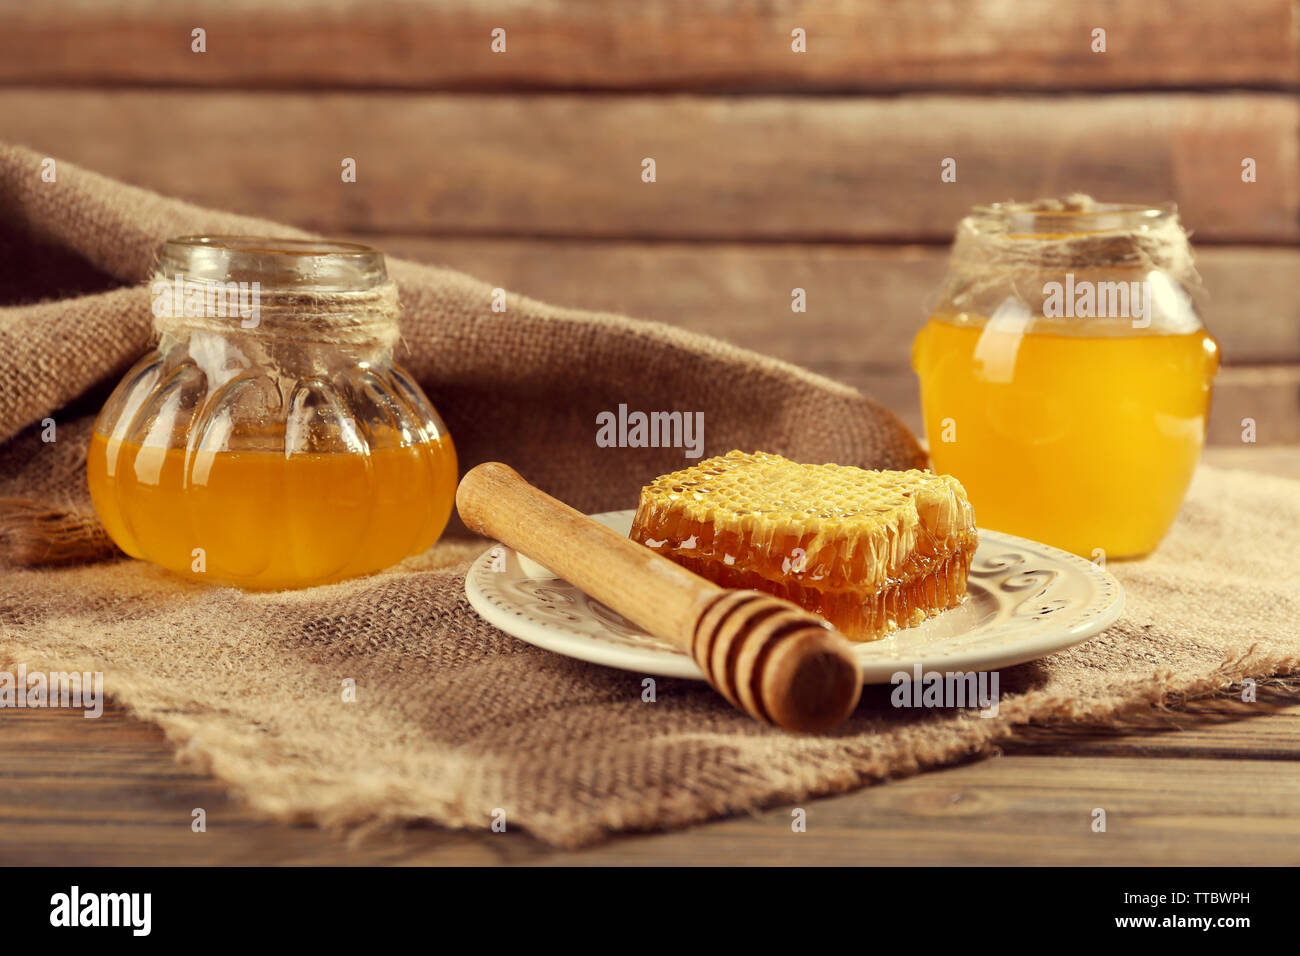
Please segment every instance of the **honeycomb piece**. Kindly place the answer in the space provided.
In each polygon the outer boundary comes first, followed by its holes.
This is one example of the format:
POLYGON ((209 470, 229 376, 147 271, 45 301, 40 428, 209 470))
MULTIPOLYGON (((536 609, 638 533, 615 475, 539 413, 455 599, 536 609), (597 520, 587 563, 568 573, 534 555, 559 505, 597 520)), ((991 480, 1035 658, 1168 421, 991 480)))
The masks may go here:
POLYGON ((967 573, 978 543, 974 512, 958 480, 924 471, 870 471, 848 466, 797 464, 774 454, 731 452, 657 479, 643 489, 630 537, 721 586, 754 589, 781 596, 825 618, 851 640, 873 641, 959 604, 965 598, 967 573))

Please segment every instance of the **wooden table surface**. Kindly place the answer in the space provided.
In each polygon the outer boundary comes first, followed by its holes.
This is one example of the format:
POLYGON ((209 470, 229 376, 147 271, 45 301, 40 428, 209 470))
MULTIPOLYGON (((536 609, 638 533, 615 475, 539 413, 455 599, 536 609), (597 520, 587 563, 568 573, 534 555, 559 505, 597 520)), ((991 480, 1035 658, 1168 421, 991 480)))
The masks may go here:
MULTIPOLYGON (((385 829, 353 841, 315 829, 262 822, 241 807, 214 779, 178 765, 160 731, 109 705, 101 719, 89 723, 75 710, 6 710, 0 717, 0 864, 127 865, 166 864, 930 864, 1279 865, 1300 863, 1300 705, 1268 709, 1262 715, 1243 718, 1191 717, 1133 735, 1034 730, 996 756, 874 786, 848 795, 805 802, 807 832, 792 833, 790 805, 672 833, 625 837, 579 852, 554 851, 522 833, 468 834, 427 826, 385 829), (200 806, 208 813, 206 833, 191 832, 191 811, 200 806), (1092 810, 1099 805, 1107 811, 1107 832, 1092 832, 1092 810)), ((1300 478, 1300 447, 1211 448, 1208 461, 1300 478)))

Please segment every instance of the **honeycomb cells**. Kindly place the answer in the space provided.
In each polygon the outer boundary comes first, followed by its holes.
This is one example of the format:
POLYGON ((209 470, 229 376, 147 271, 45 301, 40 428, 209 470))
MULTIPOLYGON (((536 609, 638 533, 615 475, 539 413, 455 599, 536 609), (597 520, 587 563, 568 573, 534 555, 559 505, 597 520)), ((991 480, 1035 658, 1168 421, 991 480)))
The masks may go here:
POLYGON ((756 589, 785 598, 826 619, 852 641, 875 641, 902 627, 913 626, 964 601, 968 571, 978 543, 974 512, 957 479, 917 470, 903 472, 869 471, 849 466, 797 464, 774 454, 733 452, 659 478, 643 489, 630 537, 723 587, 756 589))

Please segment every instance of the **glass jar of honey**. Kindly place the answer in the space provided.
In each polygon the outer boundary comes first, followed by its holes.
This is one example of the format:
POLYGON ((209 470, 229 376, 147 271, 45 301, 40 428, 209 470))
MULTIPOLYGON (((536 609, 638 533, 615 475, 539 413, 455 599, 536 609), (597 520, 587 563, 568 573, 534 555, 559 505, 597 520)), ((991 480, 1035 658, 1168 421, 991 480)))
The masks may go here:
POLYGON ((322 584, 376 571, 432 546, 450 518, 457 476, 456 452, 444 424, 420 388, 393 360, 398 301, 381 252, 353 243, 210 236, 167 241, 152 289, 159 346, 129 371, 96 419, 88 460, 88 479, 96 511, 112 539, 127 553, 193 579, 256 589, 277 589, 322 584))
POLYGON ((935 471, 955 475, 966 488, 981 526, 1049 543, 1089 558, 1142 556, 1155 548, 1173 522, 1189 484, 1203 443, 1213 380, 1219 363, 1218 345, 1205 329, 1191 296, 1198 284, 1188 241, 1172 206, 1107 205, 1076 195, 1067 199, 976 207, 959 225, 945 282, 931 316, 914 341, 913 366, 920 379, 924 421, 935 471))

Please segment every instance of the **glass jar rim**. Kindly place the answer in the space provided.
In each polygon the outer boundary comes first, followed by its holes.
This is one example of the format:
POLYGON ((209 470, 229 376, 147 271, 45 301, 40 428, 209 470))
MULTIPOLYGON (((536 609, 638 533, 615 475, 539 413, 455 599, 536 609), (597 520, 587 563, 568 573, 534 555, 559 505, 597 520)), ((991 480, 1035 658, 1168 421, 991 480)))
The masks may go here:
POLYGON ((1025 202, 1007 201, 972 206, 967 220, 978 231, 1022 235, 1065 234, 1079 235, 1148 228, 1164 223, 1177 215, 1177 206, 1174 202, 1154 203, 1093 203, 1082 209, 1061 208, 1057 209, 1044 207, 1040 202, 1025 202))
POLYGON ((159 270, 168 279, 180 276, 187 280, 202 282, 258 282, 267 288, 287 288, 316 291, 367 291, 388 281, 384 253, 367 245, 350 241, 213 234, 177 236, 168 240, 162 246, 159 270))

